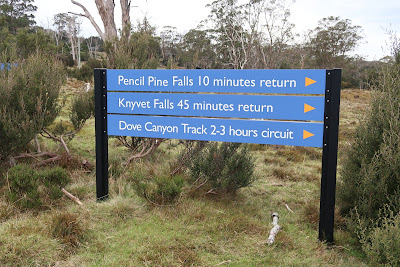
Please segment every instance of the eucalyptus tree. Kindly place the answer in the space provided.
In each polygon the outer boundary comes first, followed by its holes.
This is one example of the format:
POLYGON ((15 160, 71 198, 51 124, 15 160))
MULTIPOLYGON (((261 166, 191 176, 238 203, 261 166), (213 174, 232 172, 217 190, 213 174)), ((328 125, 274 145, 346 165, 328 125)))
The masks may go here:
POLYGON ((22 28, 29 27, 35 25, 34 17, 33 12, 37 11, 37 7, 33 4, 34 0, 0 0, 0 28, 7 26, 9 33, 16 35, 18 28, 22 28))
POLYGON ((331 16, 322 19, 318 22, 318 26, 314 30, 309 43, 310 50, 315 59, 317 67, 325 68, 334 67, 340 67, 336 65, 339 64, 345 59, 349 52, 353 51, 357 46, 362 38, 362 27, 357 25, 352 24, 351 20, 338 17, 331 16))

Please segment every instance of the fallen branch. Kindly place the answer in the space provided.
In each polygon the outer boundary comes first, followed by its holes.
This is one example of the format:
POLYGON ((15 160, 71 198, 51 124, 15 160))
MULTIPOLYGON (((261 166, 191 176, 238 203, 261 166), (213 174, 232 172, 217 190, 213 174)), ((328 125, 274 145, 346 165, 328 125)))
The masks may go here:
POLYGON ((214 191, 213 187, 212 189, 211 189, 205 193, 205 195, 208 194, 213 194, 217 195, 218 193, 214 191))
POLYGON ((25 153, 19 154, 19 155, 14 157, 15 159, 24 158, 33 158, 37 160, 40 160, 39 157, 44 157, 46 156, 51 158, 57 156, 57 154, 56 153, 48 152, 40 152, 38 153, 35 152, 31 153, 25 153))
POLYGON ((57 155, 57 156, 41 161, 33 165, 33 166, 37 167, 45 165, 51 163, 62 160, 63 158, 63 156, 61 155, 57 155))
POLYGON ((285 203, 284 202, 285 207, 291 212, 294 213, 294 211, 285 203))
POLYGON ((220 265, 231 263, 231 260, 228 260, 224 261, 215 265, 216 266, 222 266, 220 265))
POLYGON ((62 187, 62 192, 68 197, 79 205, 83 205, 83 203, 79 200, 80 199, 74 196, 63 188, 62 187))
POLYGON ((277 212, 275 212, 272 214, 272 218, 273 222, 272 223, 273 227, 270 232, 270 234, 267 241, 268 245, 269 245, 273 244, 274 240, 275 240, 276 236, 280 229, 280 225, 279 227, 278 222, 279 217, 277 212))

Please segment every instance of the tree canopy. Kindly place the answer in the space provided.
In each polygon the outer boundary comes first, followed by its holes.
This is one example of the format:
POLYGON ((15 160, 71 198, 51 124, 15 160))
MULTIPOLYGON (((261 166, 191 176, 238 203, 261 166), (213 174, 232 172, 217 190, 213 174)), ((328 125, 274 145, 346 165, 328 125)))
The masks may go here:
POLYGON ((16 34, 18 28, 22 28, 31 26, 35 25, 34 15, 32 13, 37 10, 37 7, 33 5, 34 0, 0 0, 0 27, 7 27, 9 32, 12 34, 16 34))
POLYGON ((313 54, 316 59, 318 67, 335 67, 333 66, 337 61, 338 57, 344 57, 349 52, 354 50, 362 38, 362 30, 361 26, 351 24, 353 23, 348 19, 342 19, 339 17, 329 16, 319 21, 318 26, 314 29, 314 33, 310 41, 310 47, 313 54))

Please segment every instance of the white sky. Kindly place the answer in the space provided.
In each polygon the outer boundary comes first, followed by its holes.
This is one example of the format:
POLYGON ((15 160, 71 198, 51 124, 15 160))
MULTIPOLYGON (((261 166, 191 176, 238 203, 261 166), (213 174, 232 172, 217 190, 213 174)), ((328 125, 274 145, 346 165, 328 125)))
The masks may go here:
MULTIPOLYGON (((336 0, 332 1, 312 0, 297 0, 291 7, 291 14, 290 21, 295 24, 295 32, 300 34, 308 30, 316 27, 318 20, 328 16, 339 16, 342 18, 350 19, 354 25, 361 25, 364 31, 364 40, 357 48, 355 53, 361 55, 370 60, 379 59, 390 53, 387 47, 388 36, 384 33, 387 29, 391 29, 400 34, 400 0, 336 0)), ((204 6, 214 0, 132 0, 131 17, 133 22, 142 19, 146 14, 149 19, 151 24, 159 29, 165 26, 175 26, 179 32, 183 33, 197 26, 200 21, 206 18, 209 13, 209 9, 204 6)), ((36 20, 38 24, 44 27, 52 27, 53 19, 54 14, 68 12, 83 13, 79 7, 74 5, 68 0, 35 0, 35 5, 39 8, 35 14, 36 20)), ((100 27, 102 27, 101 20, 97 14, 97 10, 93 0, 76 0, 86 6, 95 18, 100 27)), ((82 32, 83 36, 97 35, 97 32, 86 18, 82 18, 82 32)), ((120 10, 119 1, 116 0, 116 23, 120 26, 120 10)))

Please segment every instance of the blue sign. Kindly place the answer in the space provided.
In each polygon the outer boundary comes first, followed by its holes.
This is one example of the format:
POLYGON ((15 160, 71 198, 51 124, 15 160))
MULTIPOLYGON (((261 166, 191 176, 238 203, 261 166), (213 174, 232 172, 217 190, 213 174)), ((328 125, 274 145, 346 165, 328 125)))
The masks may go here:
POLYGON ((0 63, 0 71, 2 71, 4 69, 8 71, 12 68, 11 67, 19 65, 16 63, 11 63, 13 64, 9 63, 0 63))
POLYGON ((225 70, 218 70, 214 69, 212 70, 107 70, 107 91, 134 91, 138 92, 142 91, 165 92, 219 92, 242 93, 267 93, 290 94, 325 94, 326 70, 225 70))
POLYGON ((110 114, 108 117, 108 135, 146 137, 175 139, 198 140, 216 141, 249 143, 300 146, 317 147, 322 147, 323 133, 323 123, 297 122, 249 120, 213 119, 178 117, 142 116, 118 115, 110 114))
POLYGON ((290 120, 300 120, 323 121, 324 103, 324 97, 314 96, 305 96, 237 95, 198 94, 162 93, 156 93, 108 92, 107 97, 107 113, 128 114, 168 115, 177 116, 224 117, 237 118, 254 118, 267 119, 290 120))

